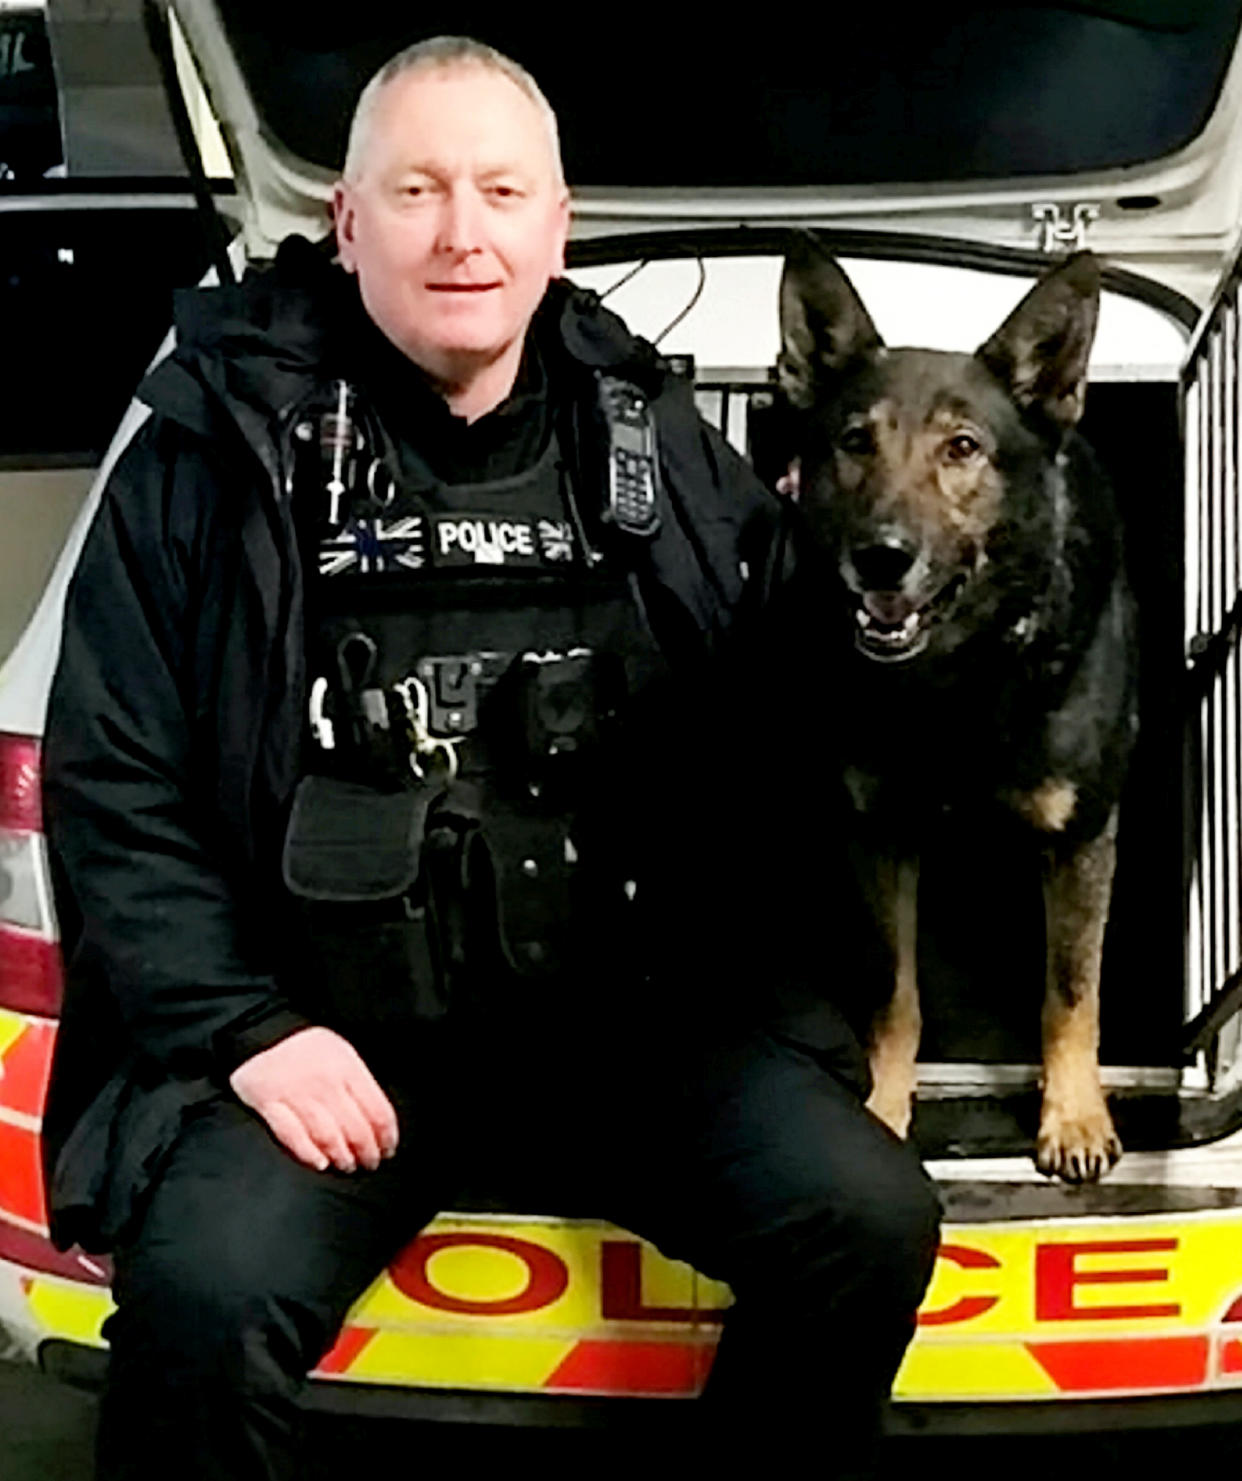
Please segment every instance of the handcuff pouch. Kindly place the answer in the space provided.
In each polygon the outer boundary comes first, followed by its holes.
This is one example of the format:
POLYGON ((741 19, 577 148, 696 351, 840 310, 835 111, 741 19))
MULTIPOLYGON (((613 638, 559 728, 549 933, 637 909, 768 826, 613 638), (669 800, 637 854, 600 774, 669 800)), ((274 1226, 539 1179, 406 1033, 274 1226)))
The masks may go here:
POLYGON ((375 902, 397 899, 409 893, 417 883, 427 812, 439 789, 429 786, 381 790, 342 778, 310 774, 297 785, 284 844, 282 870, 285 884, 294 895, 309 900, 339 902, 375 902))

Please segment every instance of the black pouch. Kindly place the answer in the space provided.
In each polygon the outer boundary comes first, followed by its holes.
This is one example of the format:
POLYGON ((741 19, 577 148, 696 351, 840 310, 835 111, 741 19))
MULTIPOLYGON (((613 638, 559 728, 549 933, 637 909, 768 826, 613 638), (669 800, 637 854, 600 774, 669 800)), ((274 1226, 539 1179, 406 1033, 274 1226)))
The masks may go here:
POLYGON ((285 884, 294 895, 308 900, 355 903, 394 900, 410 892, 418 880, 426 814, 441 789, 430 786, 384 791, 335 777, 312 775, 302 779, 296 790, 283 850, 282 869, 285 884))
POLYGON ((501 952, 509 967, 522 977, 553 977, 564 971, 572 958, 572 927, 576 919, 573 870, 566 857, 567 828, 563 819, 542 817, 531 809, 497 808, 484 821, 480 830, 491 866, 495 928, 501 952))

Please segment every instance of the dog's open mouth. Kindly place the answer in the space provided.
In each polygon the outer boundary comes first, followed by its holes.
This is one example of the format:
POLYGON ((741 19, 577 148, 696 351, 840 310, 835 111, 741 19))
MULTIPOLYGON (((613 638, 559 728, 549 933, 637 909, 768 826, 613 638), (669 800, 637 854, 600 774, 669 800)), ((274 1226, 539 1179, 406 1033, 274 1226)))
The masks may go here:
POLYGON ((880 661, 894 662, 913 658, 923 651, 929 640, 931 626, 937 616, 951 604, 967 578, 961 573, 920 604, 899 592, 865 591, 857 596, 855 639, 857 648, 868 657, 880 661))

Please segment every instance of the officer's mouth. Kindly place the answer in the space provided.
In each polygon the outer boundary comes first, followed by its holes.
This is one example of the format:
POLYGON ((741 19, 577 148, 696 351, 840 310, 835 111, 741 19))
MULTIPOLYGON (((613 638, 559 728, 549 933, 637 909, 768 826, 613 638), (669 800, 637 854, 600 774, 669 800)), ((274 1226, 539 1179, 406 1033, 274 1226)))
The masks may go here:
POLYGON ((426 285, 428 291, 440 293, 469 295, 484 293, 497 290, 503 285, 499 282, 487 283, 430 283, 426 285))

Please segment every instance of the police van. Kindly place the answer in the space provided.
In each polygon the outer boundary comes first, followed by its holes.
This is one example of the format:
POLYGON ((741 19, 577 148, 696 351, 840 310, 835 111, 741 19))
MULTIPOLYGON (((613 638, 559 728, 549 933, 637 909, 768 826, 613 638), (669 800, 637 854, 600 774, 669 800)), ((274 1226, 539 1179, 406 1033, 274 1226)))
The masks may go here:
MULTIPOLYGON (((1083 427, 1117 486, 1142 624, 1142 737, 1125 799, 1102 986, 1102 1072, 1126 1155, 1097 1186, 1049 1183, 1034 1168, 1043 951, 1038 882, 1016 858, 979 861, 950 843, 926 865, 920 901, 925 1026, 914 1133, 948 1208, 938 1266, 895 1390, 898 1429, 949 1432, 1242 1419, 1242 345, 1238 301, 1242 208, 1242 0, 1034 0, 901 22, 824 10, 814 37, 744 31, 649 38, 616 27, 606 49, 547 48, 519 14, 475 30, 534 72, 560 116, 576 209, 569 276, 595 290, 694 378, 699 407, 775 488, 789 464, 788 423, 775 389, 777 282, 790 230, 812 228, 845 263, 887 342, 967 351, 982 343, 1052 260, 1086 245, 1103 258, 1105 292, 1083 427), (599 100, 636 95, 655 105, 609 114, 599 100)), ((0 639, 0 845, 0 1334, 50 1372, 87 1381, 99 1373, 110 1297, 107 1260, 48 1244, 39 1158, 40 1116, 56 1029, 61 971, 40 826, 39 745, 66 589, 99 492, 88 476, 159 332, 99 293, 103 243, 122 257, 157 215, 179 250, 140 258, 158 287, 267 260, 290 231, 320 239, 354 96, 378 64, 421 34, 401 7, 359 5, 332 12, 239 0, 135 0, 111 9, 162 65, 196 190, 146 191, 126 209, 98 194, 110 230, 90 235, 73 161, 61 195, 0 194, 0 211, 30 248, 29 279, 62 329, 56 353, 16 396, 25 411, 0 432, 0 543, 24 590, 0 639), (77 383, 66 343, 100 344, 127 346, 125 369, 77 383), (66 448, 63 420, 97 419, 66 448)), ((706 1379, 729 1292, 615 1227, 555 1211, 498 1207, 483 1193, 415 1238, 361 1299, 314 1378, 312 1402, 323 1409, 559 1424, 693 1398, 706 1379)), ((80 6, 50 4, 51 38, 66 76, 87 50, 80 6)), ((6 320, 35 309, 0 286, 6 320)))

